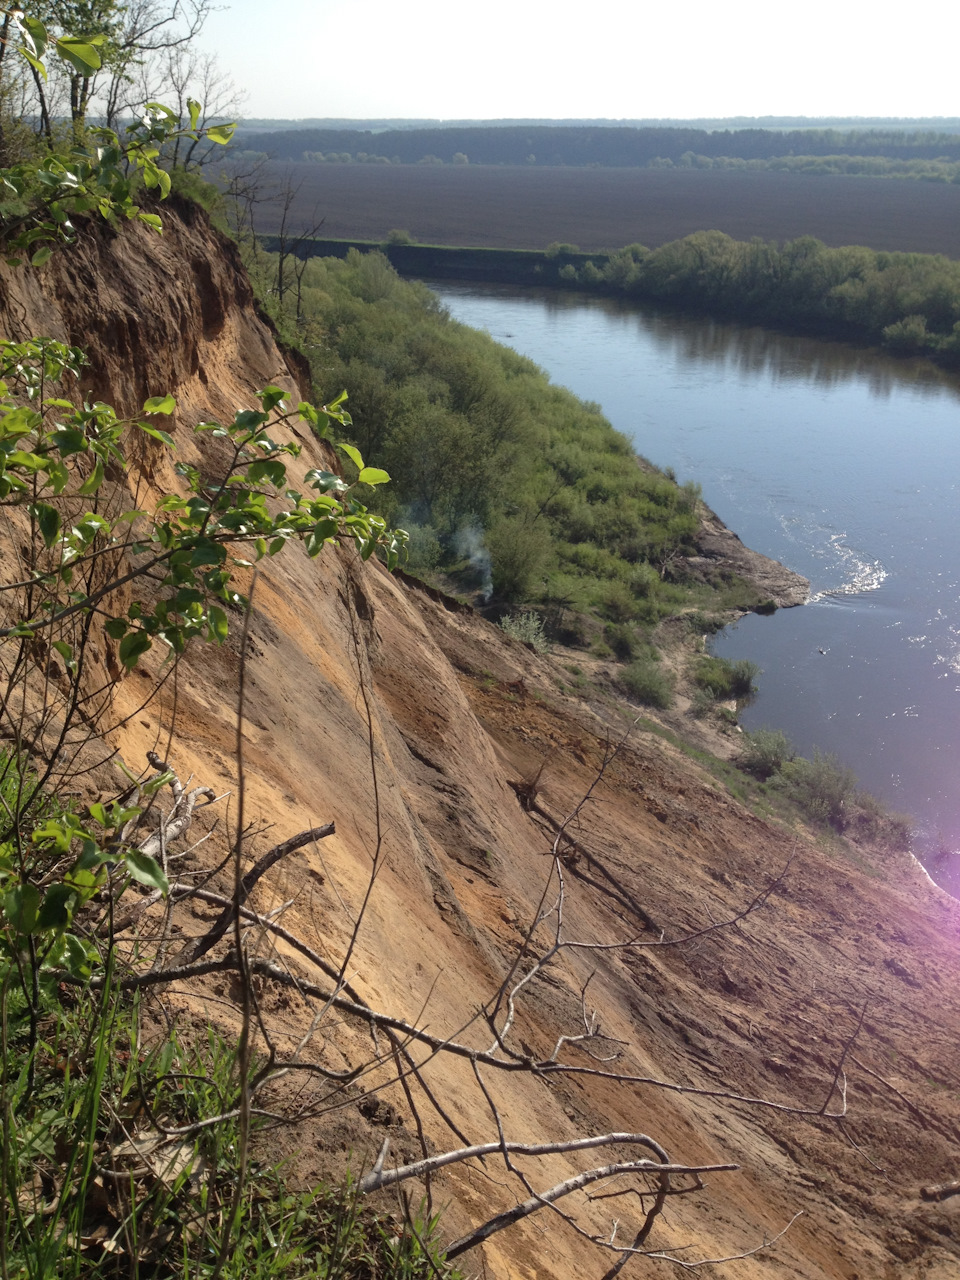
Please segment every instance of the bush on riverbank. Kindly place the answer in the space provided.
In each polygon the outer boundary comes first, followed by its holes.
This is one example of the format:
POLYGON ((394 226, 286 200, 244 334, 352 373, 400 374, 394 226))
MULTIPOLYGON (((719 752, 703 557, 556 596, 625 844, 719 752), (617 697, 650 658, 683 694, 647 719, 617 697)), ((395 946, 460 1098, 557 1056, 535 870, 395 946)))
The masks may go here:
POLYGON ((611 255, 598 274, 580 272, 575 282, 582 288, 617 293, 745 321, 882 345, 898 355, 925 355, 949 364, 960 364, 960 263, 941 255, 876 251, 859 245, 831 248, 809 235, 782 244, 757 238, 744 243, 718 231, 702 231, 650 250, 634 244, 611 255))
POLYGON ((744 749, 740 758, 740 767, 761 781, 760 794, 776 802, 785 801, 805 820, 818 827, 827 828, 858 841, 896 851, 906 851, 910 845, 912 823, 909 817, 890 811, 880 799, 858 787, 855 774, 834 756, 815 750, 812 760, 799 756, 783 731, 761 729, 745 735, 744 749))
POLYGON ((479 332, 452 320, 432 292, 420 284, 402 280, 380 252, 298 262, 260 251, 250 255, 250 270, 283 332, 309 355, 318 399, 327 400, 347 388, 353 443, 393 477, 374 499, 391 524, 416 527, 412 555, 417 571, 452 573, 457 587, 515 606, 562 601, 569 631, 575 614, 596 620, 584 633, 588 643, 598 625, 651 629, 663 618, 693 607, 721 613, 735 601, 748 607, 760 603, 758 592, 741 580, 692 580, 685 564, 697 548, 701 497, 697 485, 683 485, 636 457, 632 443, 609 424, 597 407, 556 386, 530 361, 479 332))

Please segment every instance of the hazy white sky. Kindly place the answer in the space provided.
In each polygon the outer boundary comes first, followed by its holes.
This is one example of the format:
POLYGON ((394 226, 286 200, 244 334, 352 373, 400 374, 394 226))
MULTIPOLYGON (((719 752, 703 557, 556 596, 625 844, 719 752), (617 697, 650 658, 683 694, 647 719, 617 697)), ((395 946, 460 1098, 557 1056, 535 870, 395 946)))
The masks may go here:
POLYGON ((818 116, 837 115, 960 116, 960 88, 955 53, 960 9, 944 0, 909 11, 866 4, 863 0, 811 0, 801 5, 765 0, 682 0, 678 4, 571 0, 489 0, 468 4, 453 0, 299 0, 224 0, 224 9, 211 17, 203 41, 248 94, 243 113, 250 116, 498 118, 503 117, 677 117, 780 114, 818 116))

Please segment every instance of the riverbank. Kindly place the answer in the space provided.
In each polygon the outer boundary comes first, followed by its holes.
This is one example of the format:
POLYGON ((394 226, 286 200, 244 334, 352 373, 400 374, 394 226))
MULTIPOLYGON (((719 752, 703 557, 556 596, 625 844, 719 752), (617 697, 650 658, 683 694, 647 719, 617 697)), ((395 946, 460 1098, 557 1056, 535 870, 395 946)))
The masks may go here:
POLYGON ((562 288, 613 297, 795 333, 880 347, 896 357, 924 357, 949 368, 960 367, 960 263, 940 255, 879 252, 860 245, 832 248, 808 235, 792 241, 738 241, 719 231, 702 231, 651 249, 637 243, 614 251, 581 253, 576 245, 557 242, 543 251, 357 240, 261 237, 265 249, 298 257, 346 257, 350 250, 383 252, 400 275, 422 279, 562 288))

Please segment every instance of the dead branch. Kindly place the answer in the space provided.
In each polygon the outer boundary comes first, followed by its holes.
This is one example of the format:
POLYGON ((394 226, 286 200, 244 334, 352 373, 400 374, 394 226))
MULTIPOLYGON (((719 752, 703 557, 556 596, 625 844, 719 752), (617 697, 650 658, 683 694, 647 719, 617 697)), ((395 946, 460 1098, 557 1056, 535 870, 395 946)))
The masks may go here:
MULTIPOLYGON (((446 1250, 446 1260, 452 1260, 480 1244, 494 1234, 568 1195, 598 1181, 626 1173, 687 1174, 698 1174, 702 1172, 736 1170, 737 1165, 696 1166, 678 1165, 665 1165, 655 1161, 640 1160, 612 1164, 583 1172, 560 1183, 546 1191, 537 1194, 511 1209, 490 1219, 479 1228, 453 1242, 446 1250)), ((491 1144, 493 1150, 498 1150, 498 1144, 491 1144)))
POLYGON ((651 1138, 644 1133, 615 1132, 594 1137, 535 1144, 497 1141, 453 1150, 386 1171, 375 1168, 357 1183, 360 1193, 376 1191, 413 1177, 419 1177, 456 1163, 505 1151, 511 1154, 538 1156, 569 1153, 616 1145, 640 1145, 664 1157, 660 1161, 641 1160, 629 1162, 630 1169, 647 1173, 688 1173, 729 1171, 739 1169, 739 1165, 727 1164, 696 1167, 670 1164, 663 1149, 651 1138))
POLYGON ((243 904, 258 881, 278 861, 308 844, 335 834, 335 823, 327 824, 304 831, 275 846, 260 858, 253 867, 240 880, 235 901, 225 908, 206 934, 197 941, 182 958, 185 963, 194 962, 209 951, 226 933, 236 918, 239 907, 243 904))

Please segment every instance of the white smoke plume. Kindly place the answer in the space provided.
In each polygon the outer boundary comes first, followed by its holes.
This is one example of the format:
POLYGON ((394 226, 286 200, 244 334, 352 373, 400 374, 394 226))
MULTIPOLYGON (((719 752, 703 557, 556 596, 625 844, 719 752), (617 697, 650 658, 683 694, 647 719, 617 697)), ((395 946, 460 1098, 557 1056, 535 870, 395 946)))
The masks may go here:
POLYGON ((455 548, 458 556, 466 557, 481 580, 481 590, 484 604, 488 601, 493 592, 491 557, 484 543, 483 529, 476 522, 460 527, 455 536, 455 548))

